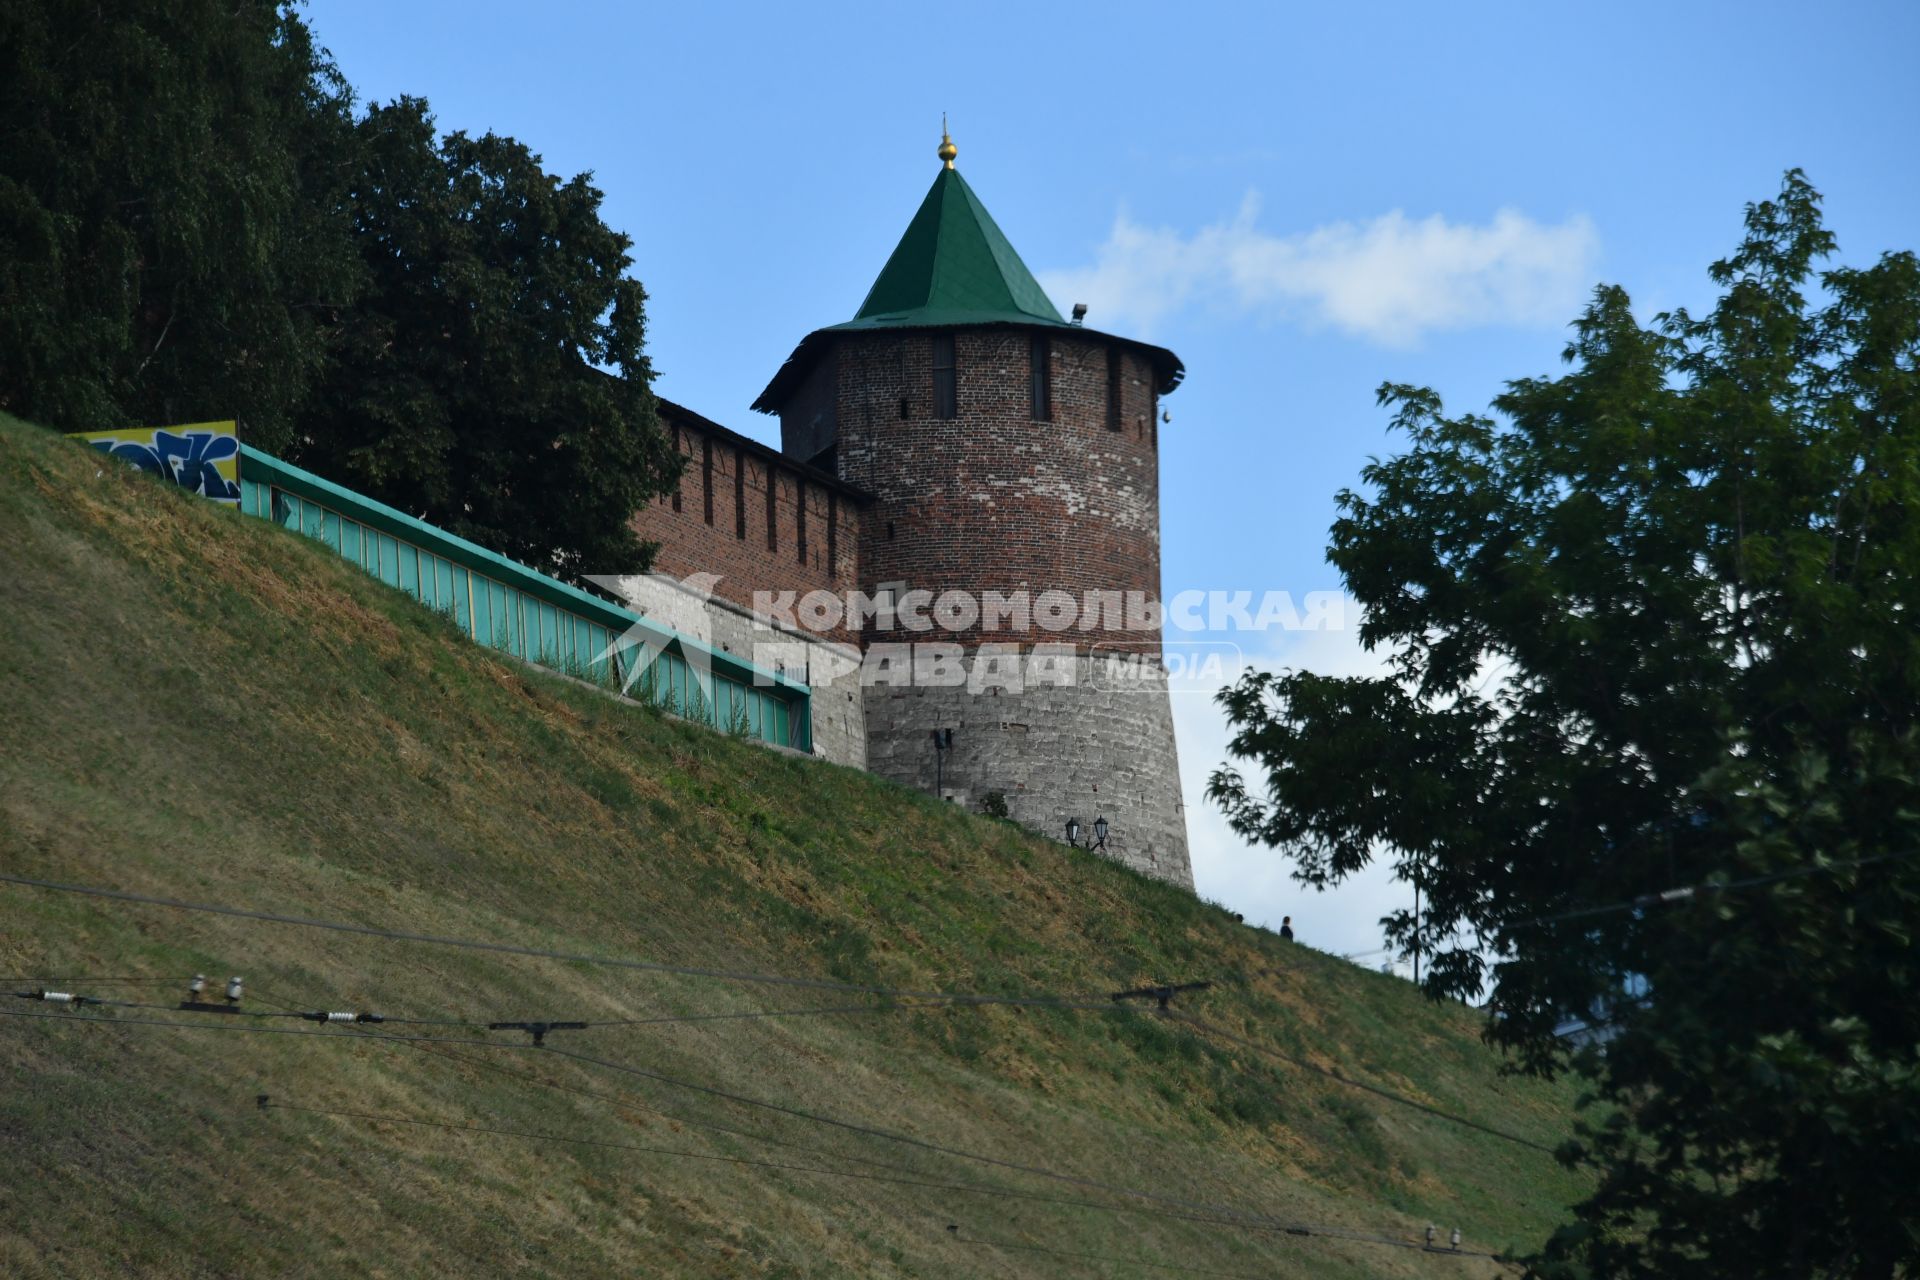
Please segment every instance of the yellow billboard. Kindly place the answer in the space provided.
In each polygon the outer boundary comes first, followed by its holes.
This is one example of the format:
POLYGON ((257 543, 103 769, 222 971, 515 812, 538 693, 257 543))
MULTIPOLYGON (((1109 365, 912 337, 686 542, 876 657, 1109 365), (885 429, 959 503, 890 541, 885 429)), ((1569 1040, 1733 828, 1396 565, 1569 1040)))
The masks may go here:
POLYGON ((236 504, 240 503, 238 426, 233 420, 160 427, 137 427, 71 434, 71 438, 87 441, 94 448, 212 500, 236 504))

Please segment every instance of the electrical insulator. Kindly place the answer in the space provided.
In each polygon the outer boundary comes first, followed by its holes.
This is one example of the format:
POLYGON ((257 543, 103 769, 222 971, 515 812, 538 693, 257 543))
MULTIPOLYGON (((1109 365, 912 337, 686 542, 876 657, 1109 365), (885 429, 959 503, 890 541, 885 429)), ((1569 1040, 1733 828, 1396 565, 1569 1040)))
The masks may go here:
POLYGON ((42 990, 39 994, 39 999, 46 1002, 57 1003, 76 1003, 80 998, 70 993, 42 990))
POLYGON ((190 981, 188 989, 188 1001, 197 1003, 206 990, 206 980, 204 974, 195 974, 190 981))
POLYGON ((230 1005, 236 1005, 241 1001, 243 984, 242 978, 238 976, 233 976, 226 985, 225 998, 230 1005))
POLYGON ((1434 1247, 1436 1241, 1437 1229, 1433 1224, 1428 1224, 1425 1229, 1425 1239, 1426 1247, 1430 1249, 1434 1247))
POLYGON ((1460 1248, 1461 1242, 1461 1232, 1457 1227, 1452 1229, 1450 1239, 1450 1247, 1456 1251, 1460 1248))
POLYGON ((308 1021, 331 1024, 383 1023, 385 1018, 377 1013, 365 1012, 334 1011, 301 1012, 298 1016, 308 1021))

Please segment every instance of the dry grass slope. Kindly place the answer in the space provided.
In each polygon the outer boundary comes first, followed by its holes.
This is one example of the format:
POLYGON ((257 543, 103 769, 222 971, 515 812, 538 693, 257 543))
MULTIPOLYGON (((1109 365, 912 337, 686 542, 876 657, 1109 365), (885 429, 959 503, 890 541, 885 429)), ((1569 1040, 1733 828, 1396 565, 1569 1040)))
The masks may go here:
MULTIPOLYGON (((287 532, 172 492, 34 427, 0 418, 0 866, 13 873, 466 937, 913 988, 1096 994, 1149 980, 1214 979, 1187 1008, 1260 1042, 1548 1144, 1564 1132, 1565 1092, 1501 1078, 1468 1010, 1425 1004, 1403 984, 1234 924, 1222 911, 1108 864, 850 771, 778 755, 540 675, 464 642, 444 621, 287 532)), ((1249 1275, 1456 1276, 1499 1274, 1493 1263, 1149 1215, 1151 1204, 903 1145, 527 1047, 523 1036, 441 1029, 499 1048, 221 1031, 204 1015, 189 1030, 0 1017, 0 1272, 14 1276, 231 1275, 1147 1276, 1161 1263, 1249 1275), (944 1184, 961 1190, 289 1111, 256 1111, 257 1092, 294 1103, 944 1184), (1125 1259, 1107 1264, 989 1246, 983 1239, 1125 1259), (996 1189, 1093 1203, 1003 1199, 996 1189)), ((1428 1221, 1459 1226, 1479 1248, 1530 1245, 1580 1187, 1546 1155, 1387 1102, 1140 1012, 973 1008, 663 1024, 556 1033, 553 1045, 667 1076, 1093 1179, 1310 1223, 1411 1237, 1428 1221)), ((399 1016, 629 1018, 842 1004, 835 996, 401 943, 0 886, 0 975, 247 979, 253 1007, 367 1008, 399 1016)), ((171 1003, 180 982, 80 984, 97 995, 171 1003)))

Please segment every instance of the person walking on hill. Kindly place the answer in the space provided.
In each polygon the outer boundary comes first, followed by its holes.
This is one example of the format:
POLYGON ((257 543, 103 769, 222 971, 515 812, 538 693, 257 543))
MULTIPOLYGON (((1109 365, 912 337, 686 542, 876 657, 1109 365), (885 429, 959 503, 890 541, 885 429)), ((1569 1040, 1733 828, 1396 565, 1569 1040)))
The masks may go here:
POLYGON ((1291 927, 1291 916, 1285 916, 1280 930, 1280 934, 1282 938, 1288 941, 1294 941, 1294 933, 1291 927))

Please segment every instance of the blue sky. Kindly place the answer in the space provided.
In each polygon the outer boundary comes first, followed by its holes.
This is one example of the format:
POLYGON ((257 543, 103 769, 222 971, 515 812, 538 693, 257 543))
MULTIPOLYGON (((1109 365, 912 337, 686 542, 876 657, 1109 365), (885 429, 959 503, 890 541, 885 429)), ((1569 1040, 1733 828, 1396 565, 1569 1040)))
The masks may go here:
MULTIPOLYGON (((770 442, 776 425, 746 408, 804 333, 851 317, 932 179, 943 109, 969 181, 1060 304, 1091 302, 1090 324, 1172 346, 1189 368, 1162 435, 1164 589, 1337 591, 1323 548, 1336 494, 1370 457, 1394 449, 1372 395, 1383 379, 1433 385, 1456 407, 1484 408, 1505 379, 1555 371, 1570 318, 1595 282, 1624 284, 1644 314, 1708 299, 1705 267, 1735 244, 1743 203, 1772 195, 1785 168, 1801 166, 1820 190, 1847 263, 1920 244, 1920 4, 1250 5, 772 5, 498 4, 341 0, 310 5, 307 18, 364 100, 424 95, 444 129, 506 132, 531 145, 557 173, 593 172, 651 298, 649 343, 663 395, 770 442)), ((1222 755, 1223 729, 1204 695, 1175 696, 1200 890, 1262 922, 1292 914, 1304 940, 1340 952, 1378 945, 1377 916, 1408 895, 1378 874, 1325 896, 1291 886, 1276 854, 1240 848, 1195 790, 1222 755)), ((1248 644, 1252 660, 1361 671, 1372 664, 1347 635, 1286 633, 1248 644)))

